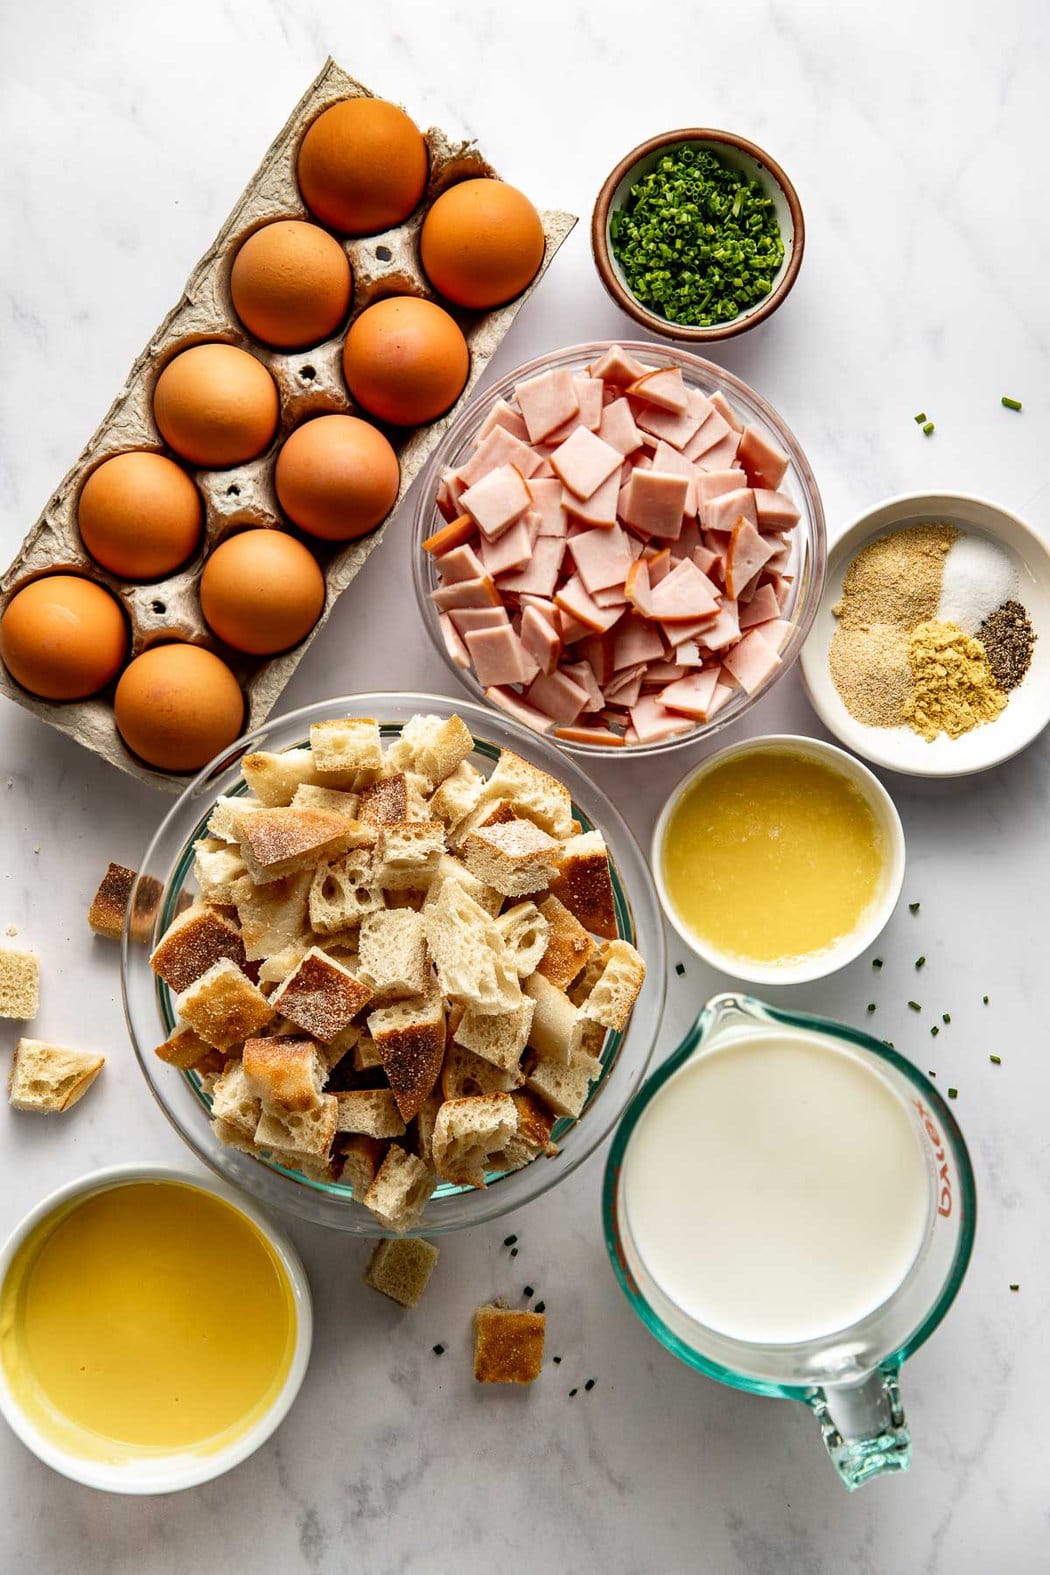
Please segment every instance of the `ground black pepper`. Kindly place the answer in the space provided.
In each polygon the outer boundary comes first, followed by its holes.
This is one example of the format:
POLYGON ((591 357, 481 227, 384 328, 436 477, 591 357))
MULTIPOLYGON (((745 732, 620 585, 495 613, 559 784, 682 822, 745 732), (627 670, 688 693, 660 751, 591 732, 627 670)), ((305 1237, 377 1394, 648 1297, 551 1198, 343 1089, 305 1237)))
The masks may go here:
POLYGON ((978 635, 994 678, 1002 691, 1009 692, 1018 686, 1027 672, 1031 662, 1036 636, 1025 608, 1015 600, 1011 599, 1004 603, 987 617, 981 625, 978 635))

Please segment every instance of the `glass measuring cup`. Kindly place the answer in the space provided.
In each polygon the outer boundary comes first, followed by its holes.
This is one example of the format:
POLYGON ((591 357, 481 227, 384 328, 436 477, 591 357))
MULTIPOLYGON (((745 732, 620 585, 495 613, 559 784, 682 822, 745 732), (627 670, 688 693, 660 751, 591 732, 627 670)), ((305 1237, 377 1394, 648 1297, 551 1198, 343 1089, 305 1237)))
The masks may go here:
MULTIPOLYGON (((935 1331, 958 1292, 972 1251, 976 1213, 974 1178, 965 1142, 948 1108, 932 1084, 900 1054, 862 1032, 806 1014, 782 1012, 746 995, 722 994, 709 1001, 677 1050, 646 1082, 628 1106, 610 1149, 603 1186, 605 1241, 616 1276, 641 1322, 680 1360, 727 1385, 756 1394, 803 1401, 819 1420, 824 1443, 842 1481, 851 1491, 879 1473, 908 1469, 912 1445, 897 1383, 901 1364, 935 1331), (655 1095, 685 1066, 713 1052, 773 1030, 777 1035, 828 1042, 863 1061, 895 1090, 910 1115, 924 1157, 929 1190, 928 1220, 922 1243, 905 1277, 882 1303, 849 1327, 793 1344, 751 1343, 702 1325, 674 1303, 650 1273, 632 1233, 624 1198, 624 1164, 637 1124, 655 1095)), ((878 1187, 878 1177, 828 1177, 830 1185, 878 1187)))

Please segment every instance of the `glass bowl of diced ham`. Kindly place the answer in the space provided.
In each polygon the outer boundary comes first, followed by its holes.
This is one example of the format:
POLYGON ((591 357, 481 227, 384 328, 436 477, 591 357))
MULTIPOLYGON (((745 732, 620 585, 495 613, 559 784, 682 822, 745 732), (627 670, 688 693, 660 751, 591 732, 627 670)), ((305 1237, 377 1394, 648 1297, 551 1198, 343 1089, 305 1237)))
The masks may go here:
POLYGON ((813 473, 798 442, 774 409, 743 382, 700 356, 648 342, 581 344, 528 362, 487 390, 449 428, 421 484, 414 527, 413 575, 424 622, 451 671, 471 693, 567 748, 588 755, 617 750, 664 753, 710 735, 741 717, 796 662, 818 607, 826 570, 825 518, 813 473))

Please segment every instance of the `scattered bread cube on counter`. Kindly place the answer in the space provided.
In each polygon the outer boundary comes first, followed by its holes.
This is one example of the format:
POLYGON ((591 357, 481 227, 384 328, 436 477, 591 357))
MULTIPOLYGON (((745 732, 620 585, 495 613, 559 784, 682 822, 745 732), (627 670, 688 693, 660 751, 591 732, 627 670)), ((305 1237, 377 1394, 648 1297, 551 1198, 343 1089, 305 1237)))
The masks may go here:
POLYGON ((401 1238, 380 1239, 374 1247, 364 1274, 365 1283, 405 1308, 415 1307, 423 1296, 439 1257, 439 1249, 430 1242, 420 1238, 401 1238))
POLYGON ((61 1047, 33 1039, 23 1038, 18 1041, 11 1066, 8 1085, 9 1101, 13 1108, 20 1111, 47 1113, 64 1112, 78 1102, 92 1085, 104 1065, 105 1057, 99 1054, 61 1047))
POLYGON ((513 1383, 528 1386, 540 1376, 543 1360, 546 1314, 527 1311, 516 1311, 497 1304, 486 1304, 476 1310, 474 1320, 474 1377, 480 1383, 513 1383))
POLYGON ((0 952, 0 1017, 29 1022, 36 1017, 39 1007, 39 960, 33 952, 1 947, 0 952))

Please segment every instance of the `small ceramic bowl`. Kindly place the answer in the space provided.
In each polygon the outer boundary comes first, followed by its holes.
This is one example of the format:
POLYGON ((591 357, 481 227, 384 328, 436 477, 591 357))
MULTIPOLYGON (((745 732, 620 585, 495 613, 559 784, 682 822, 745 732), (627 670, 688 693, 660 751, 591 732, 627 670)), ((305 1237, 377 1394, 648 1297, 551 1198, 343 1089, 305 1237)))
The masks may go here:
POLYGON ((686 128, 655 136, 638 145, 619 162, 602 185, 592 214, 591 235, 593 255, 602 283, 617 305, 644 328, 679 342, 710 343, 736 336, 772 316, 792 289, 802 261, 806 232, 801 205, 793 184, 779 164, 753 142, 729 132, 707 128, 686 128), (684 143, 711 151, 749 178, 759 180, 773 201, 784 246, 784 258, 770 293, 731 320, 706 327, 677 324, 642 304, 629 288, 611 247, 610 216, 624 205, 631 187, 654 167, 662 154, 684 143))
POLYGON ((218 1477, 248 1458, 272 1435, 292 1406, 305 1376, 312 1345, 312 1300, 305 1271, 293 1243, 242 1193, 209 1176, 151 1163, 110 1166, 87 1174, 49 1194, 23 1218, 0 1249, 0 1287, 4 1282, 15 1254, 30 1234, 64 1204, 108 1189, 142 1181, 178 1182, 217 1197, 247 1218, 268 1239, 290 1284, 295 1312, 295 1345, 286 1379, 267 1411, 250 1427, 221 1449, 187 1449, 165 1455, 148 1452, 117 1462, 94 1459, 72 1452, 43 1432, 15 1396, 0 1363, 0 1412, 25 1446, 57 1473, 90 1488, 133 1496, 169 1493, 193 1487, 218 1477))
POLYGON ((827 578, 818 611, 801 656, 801 672, 808 697, 824 725, 850 749, 879 766, 916 777, 947 778, 976 773, 998 765, 1026 748, 1050 724, 1050 549, 1033 528, 1015 514, 992 502, 966 494, 942 492, 899 495, 863 513, 848 527, 829 555, 827 578), (954 740, 943 734, 929 742, 909 727, 875 728, 857 721, 848 711, 832 679, 827 658, 838 622, 832 610, 842 596, 844 576, 855 557, 873 538, 919 523, 951 523, 966 532, 991 538, 1012 552, 1017 562, 1020 581, 1016 595, 1027 610, 1037 636, 1031 665, 1020 685, 1009 694, 1007 706, 993 722, 982 724, 954 740))
POLYGON ((762 736, 732 744, 710 756, 680 781, 663 808, 654 829, 650 859, 652 872, 665 916, 690 949, 711 966, 736 979, 760 984, 793 985, 823 978, 854 961, 883 931, 899 899, 905 872, 905 840, 900 818, 890 795, 874 775, 854 757, 828 743, 803 736, 782 734, 762 736), (833 768, 857 788, 872 811, 883 840, 885 856, 881 888, 856 929, 826 949, 783 964, 768 964, 719 950, 688 927, 675 908, 663 879, 663 848, 670 820, 685 793, 719 764, 757 750, 776 750, 820 761, 833 768))

